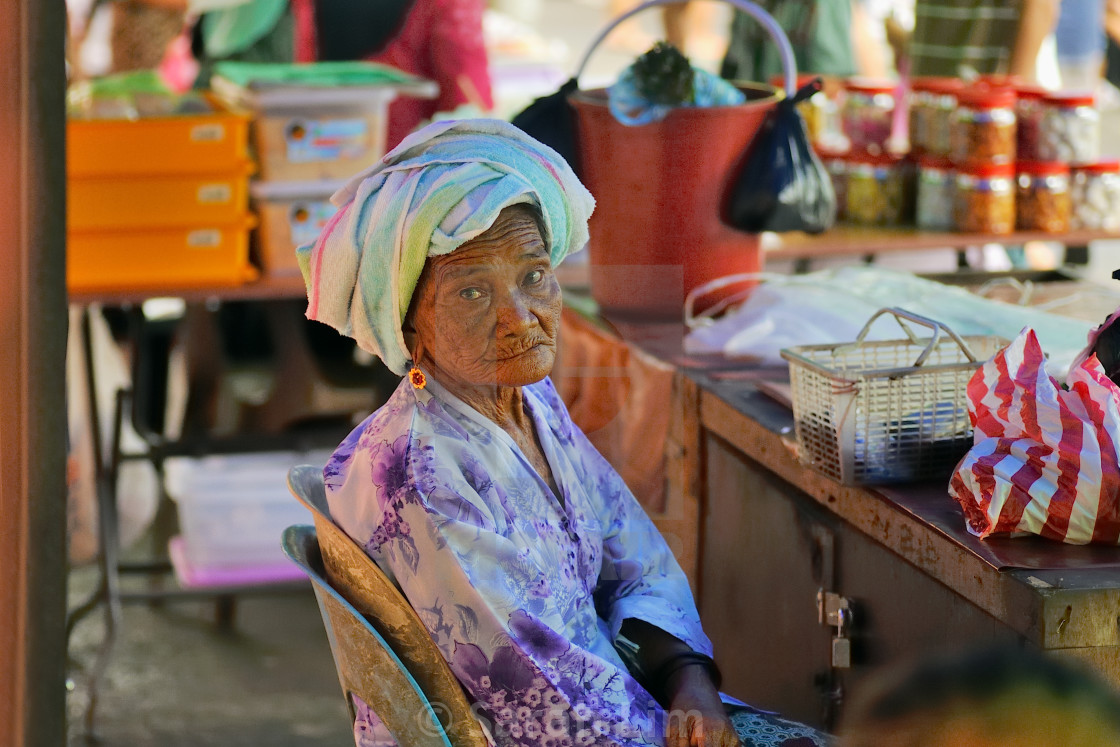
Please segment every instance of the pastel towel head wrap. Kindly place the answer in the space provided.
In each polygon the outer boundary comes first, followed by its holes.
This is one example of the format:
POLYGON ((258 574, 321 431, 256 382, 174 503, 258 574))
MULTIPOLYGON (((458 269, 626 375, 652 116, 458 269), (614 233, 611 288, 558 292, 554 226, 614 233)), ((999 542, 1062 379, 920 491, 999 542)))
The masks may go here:
POLYGON ((556 152, 502 120, 483 119, 436 122, 410 135, 377 164, 356 176, 330 199, 340 208, 314 243, 296 250, 309 296, 306 317, 321 321, 354 338, 361 348, 379 357, 395 374, 404 375, 411 355, 405 344, 401 327, 427 257, 447 254, 489 229, 502 209, 515 204, 530 204, 542 215, 542 233, 554 267, 570 252, 581 249, 588 240, 587 222, 595 202, 568 165, 556 152))

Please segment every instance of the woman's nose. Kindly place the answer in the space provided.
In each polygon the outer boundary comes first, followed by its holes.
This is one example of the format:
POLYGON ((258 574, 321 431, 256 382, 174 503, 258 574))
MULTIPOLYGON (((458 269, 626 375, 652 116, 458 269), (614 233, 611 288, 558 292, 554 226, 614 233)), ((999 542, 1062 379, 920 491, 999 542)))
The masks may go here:
POLYGON ((532 327, 536 322, 536 318, 522 293, 514 292, 503 298, 497 307, 498 333, 515 335, 520 334, 532 327))

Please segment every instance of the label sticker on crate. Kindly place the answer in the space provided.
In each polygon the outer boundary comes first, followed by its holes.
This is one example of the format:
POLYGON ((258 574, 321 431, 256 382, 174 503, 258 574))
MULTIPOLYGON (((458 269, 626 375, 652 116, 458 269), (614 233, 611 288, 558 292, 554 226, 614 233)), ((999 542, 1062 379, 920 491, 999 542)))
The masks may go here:
POLYGON ((232 186, 227 183, 212 183, 199 186, 196 195, 197 202, 201 204, 222 204, 229 203, 232 198, 232 186))
POLYGON ((187 245, 192 248, 200 249, 215 248, 221 244, 221 231, 216 229, 201 229, 189 232, 187 236, 187 245))
POLYGON ((297 247, 314 242, 318 237, 329 220, 337 212, 337 207, 327 200, 311 202, 300 202, 292 205, 288 213, 290 234, 293 245, 297 247))
POLYGON ((217 123, 208 123, 195 126, 190 131, 190 138, 192 142, 222 142, 225 138, 225 125, 217 123))
POLYGON ((367 120, 360 118, 319 120, 295 119, 289 122, 285 128, 284 134, 286 145, 287 161, 294 163, 300 163, 320 161, 332 161, 360 157, 370 146, 370 132, 367 120))

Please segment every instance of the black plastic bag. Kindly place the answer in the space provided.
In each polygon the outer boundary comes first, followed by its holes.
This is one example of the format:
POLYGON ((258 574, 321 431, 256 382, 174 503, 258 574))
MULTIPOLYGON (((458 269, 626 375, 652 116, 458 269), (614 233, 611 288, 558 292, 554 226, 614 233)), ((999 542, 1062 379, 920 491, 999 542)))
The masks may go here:
POLYGON ((831 227, 836 218, 836 197, 829 175, 810 144, 805 123, 796 105, 821 90, 821 81, 819 77, 803 87, 792 97, 782 99, 770 113, 749 145, 739 173, 731 182, 726 206, 725 219, 730 225, 748 232, 771 231, 775 232, 796 231, 819 233, 831 227))
POLYGON ((537 99, 522 111, 512 118, 511 123, 534 138, 557 151, 569 164, 578 177, 580 172, 576 136, 576 114, 574 108, 568 101, 568 97, 578 89, 577 77, 573 77, 563 84, 558 91, 537 99))

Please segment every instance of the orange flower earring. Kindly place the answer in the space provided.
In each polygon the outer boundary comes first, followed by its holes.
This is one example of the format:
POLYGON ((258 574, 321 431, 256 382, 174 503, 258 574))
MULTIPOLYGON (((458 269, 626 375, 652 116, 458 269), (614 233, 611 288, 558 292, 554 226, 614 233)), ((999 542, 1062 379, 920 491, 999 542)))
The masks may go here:
POLYGON ((408 373, 409 380, 414 389, 421 390, 425 388, 426 384, 426 377, 419 367, 413 365, 408 373))

